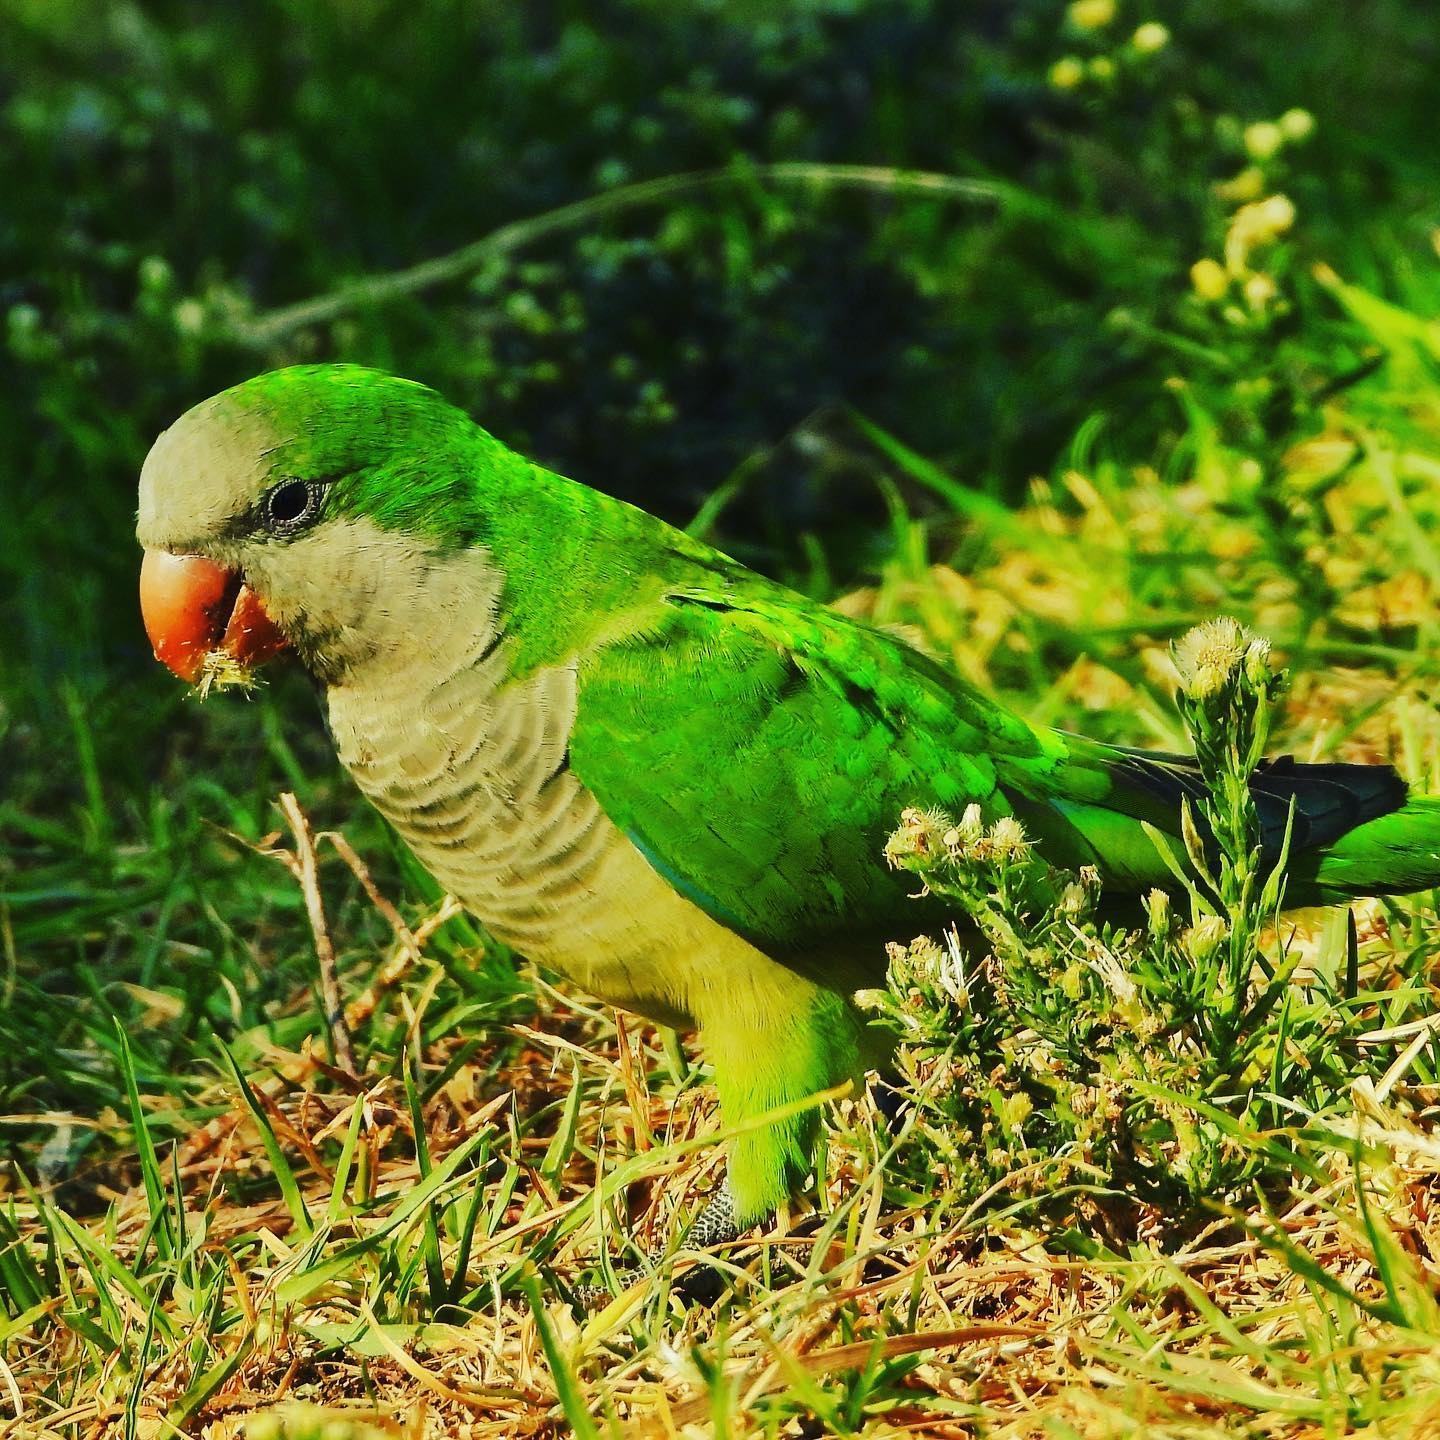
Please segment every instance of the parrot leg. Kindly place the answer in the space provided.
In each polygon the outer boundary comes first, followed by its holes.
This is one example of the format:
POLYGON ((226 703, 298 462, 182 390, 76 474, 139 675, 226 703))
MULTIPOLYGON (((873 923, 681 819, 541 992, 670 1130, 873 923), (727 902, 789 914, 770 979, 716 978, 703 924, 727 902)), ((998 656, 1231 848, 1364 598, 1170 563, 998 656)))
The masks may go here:
MULTIPOLYGON (((768 1220, 785 1200, 802 1188, 811 1170, 819 1120, 819 1107, 803 1103, 815 1094, 860 1080, 870 1046, 865 1020, 846 997, 777 966, 764 985, 718 997, 713 1012, 701 1017, 700 1040, 714 1067, 725 1128, 739 1132, 732 1136, 725 1180, 711 1196, 689 1229, 688 1244, 697 1250, 725 1244, 768 1220)), ((723 1289, 724 1277, 712 1267, 698 1267, 681 1282, 680 1293, 690 1303, 713 1303, 723 1289)), ((588 1305, 609 1295, 602 1287, 587 1287, 579 1295, 588 1305)), ((632 1283, 646 1273, 643 1266, 619 1271, 621 1282, 632 1283)), ((663 1251, 651 1258, 652 1264, 663 1258, 663 1251)))
POLYGON ((735 1205, 727 1183, 723 1183, 712 1194, 690 1228, 687 1241, 693 1249, 706 1249, 728 1243, 738 1238, 742 1231, 736 1219, 735 1205))
MULTIPOLYGON (((727 1183, 723 1183, 713 1192, 691 1225, 687 1237, 688 1248, 705 1249, 729 1243, 738 1238, 742 1232, 735 1219, 735 1208, 727 1183)), ((708 1263, 697 1266, 678 1280, 674 1290, 686 1304, 711 1305, 718 1301, 728 1282, 727 1276, 708 1263)), ((661 1266, 667 1258, 667 1247, 661 1245, 647 1254, 645 1263, 616 1268, 615 1279, 623 1289, 638 1283, 661 1266)), ((608 1301, 612 1293, 603 1283, 577 1287, 575 1294, 581 1307, 590 1308, 608 1301)))
POLYGON ((710 1014, 700 1015, 700 1041, 714 1068, 725 1128, 736 1131, 730 1142, 726 1188, 733 1202, 733 1220, 739 1232, 766 1221, 783 1201, 802 1188, 811 1169, 820 1117, 819 1107, 803 1103, 820 1092, 859 1082, 864 1070, 865 1021, 846 996, 817 985, 789 971, 780 971, 780 981, 756 987, 750 996, 731 995, 710 1014))

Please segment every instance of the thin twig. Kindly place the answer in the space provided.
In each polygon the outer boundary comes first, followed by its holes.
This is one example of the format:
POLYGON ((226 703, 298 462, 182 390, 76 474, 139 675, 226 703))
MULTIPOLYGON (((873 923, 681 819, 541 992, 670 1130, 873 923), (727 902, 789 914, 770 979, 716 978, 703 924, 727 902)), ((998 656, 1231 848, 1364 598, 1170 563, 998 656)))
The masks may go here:
POLYGON ((437 910, 416 928, 407 941, 402 940, 394 955, 384 964, 366 991, 348 1006, 345 1013, 346 1023, 352 1031, 366 1024, 385 998, 409 973, 423 953, 424 946, 434 931, 463 911, 458 901, 447 895, 437 910))
POLYGON ((392 928, 399 946, 396 954, 387 961, 365 993, 350 1004, 345 1011, 346 1024, 353 1031, 363 1026, 378 1007, 385 995, 403 980, 422 957, 425 943, 436 929, 461 912, 461 906, 453 896, 446 895, 439 909, 412 932, 396 907, 381 893, 368 867, 342 832, 326 831, 315 835, 316 842, 328 841, 355 875, 372 904, 392 928))
POLYGON ((265 312, 250 319, 231 322, 231 339, 262 350, 297 328, 328 322, 352 310, 378 305, 416 294, 467 275, 494 258, 513 252, 535 241, 611 214, 727 184, 787 184, 826 188, 872 189, 890 193, 927 193, 965 201, 998 202, 1005 193, 999 185, 934 172, 908 171, 894 167, 792 162, 681 173, 622 186, 502 227, 446 255, 433 258, 401 270, 367 276, 344 284, 328 293, 265 312))
POLYGON ((280 797, 279 804, 296 841, 297 874, 305 900, 317 958, 325 1017, 331 1040, 331 1058, 338 1067, 352 1076, 356 1073, 352 1047, 339 987, 333 944, 330 937, 319 886, 313 835, 308 822, 293 793, 285 792, 280 797))
POLYGON ((314 835, 316 843, 328 841, 355 875, 375 909, 385 918, 403 945, 419 955, 415 937, 395 906, 379 890, 368 867, 341 831, 325 831, 314 835))

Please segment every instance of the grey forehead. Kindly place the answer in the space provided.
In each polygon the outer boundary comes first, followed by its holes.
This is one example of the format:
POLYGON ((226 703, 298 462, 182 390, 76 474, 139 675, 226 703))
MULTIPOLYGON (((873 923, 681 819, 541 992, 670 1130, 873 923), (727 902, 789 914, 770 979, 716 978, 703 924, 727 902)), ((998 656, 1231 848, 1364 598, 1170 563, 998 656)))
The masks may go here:
POLYGON ((267 483, 272 455, 282 441, 270 419, 220 397, 206 401, 185 414, 155 440, 140 474, 137 537, 146 548, 166 548, 203 543, 206 538, 222 533, 228 523, 251 504, 267 483))

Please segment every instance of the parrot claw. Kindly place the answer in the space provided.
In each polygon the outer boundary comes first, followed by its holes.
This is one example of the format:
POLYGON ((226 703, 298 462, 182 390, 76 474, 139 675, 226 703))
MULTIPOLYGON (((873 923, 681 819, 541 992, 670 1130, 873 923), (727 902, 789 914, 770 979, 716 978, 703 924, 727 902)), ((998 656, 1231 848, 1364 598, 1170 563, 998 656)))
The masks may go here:
MULTIPOLYGON (((691 1225, 686 1239, 687 1249, 706 1250, 732 1242, 741 1235, 729 1186, 722 1184, 710 1197, 691 1225)), ((729 1283, 729 1277, 711 1261, 704 1259, 676 1281, 674 1292, 686 1306, 711 1307, 720 1300, 729 1283)), ((655 1272, 667 1259, 667 1249, 659 1248, 649 1253, 643 1264, 629 1265, 615 1270, 614 1277, 621 1291, 639 1283, 655 1272)), ((593 1283, 575 1288, 575 1300, 582 1309, 593 1309, 613 1298, 616 1292, 603 1283, 593 1283)))

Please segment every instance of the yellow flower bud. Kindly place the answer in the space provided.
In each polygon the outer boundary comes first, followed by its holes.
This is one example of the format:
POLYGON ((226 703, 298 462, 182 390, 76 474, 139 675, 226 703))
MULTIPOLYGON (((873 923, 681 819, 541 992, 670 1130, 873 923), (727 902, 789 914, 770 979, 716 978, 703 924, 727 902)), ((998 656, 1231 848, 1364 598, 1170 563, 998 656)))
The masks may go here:
POLYGON ((1261 203, 1260 212, 1274 235, 1278 235, 1290 229, 1294 222, 1296 214, 1293 202, 1283 194, 1276 194, 1261 203))
POLYGON ((1090 78, 1102 83, 1111 80, 1115 73, 1115 64, 1108 56, 1101 55, 1091 59, 1087 67, 1090 78))
POLYGON ((1140 54, 1153 54, 1165 48, 1170 41, 1170 33, 1167 27, 1157 22, 1148 22, 1139 26, 1131 37, 1131 46, 1140 54))
POLYGON ((1247 269, 1250 254, 1257 248, 1270 243, 1292 227, 1295 217, 1294 204, 1284 194, 1278 194, 1241 207, 1232 218, 1225 242, 1225 264, 1232 275, 1243 275, 1247 269))
POLYGON ((1203 964, 1213 956, 1228 937, 1229 929, 1227 922, 1218 915, 1204 915, 1185 935, 1186 947, 1196 961, 1203 964))
POLYGON ((1224 201, 1232 203, 1242 203, 1256 200, 1264 193, 1265 179, 1263 171, 1257 166, 1252 165, 1247 167, 1230 180, 1215 184, 1213 188, 1217 197, 1224 201))
POLYGON ((1245 677, 1254 688, 1261 690, 1268 686, 1272 676, 1271 651, 1270 642, 1262 637, 1252 639, 1246 650, 1243 662, 1245 677))
POLYGON ((1254 159, 1263 161, 1272 158, 1283 146, 1286 138, 1280 126, 1274 122, 1262 121, 1247 126, 1243 133, 1243 142, 1246 150, 1254 159))
POLYGON ((1145 905, 1149 930, 1153 936, 1162 937, 1168 934, 1172 916, 1169 895, 1164 891, 1154 887, 1147 895, 1145 905))
POLYGON ((1195 262, 1190 268, 1190 280, 1195 293, 1204 301, 1215 302, 1223 298, 1228 288, 1229 280, 1225 270, 1218 262, 1213 259, 1206 257, 1195 262))
POLYGON ((1067 11, 1069 22, 1080 30, 1098 30, 1108 25, 1115 19, 1116 9, 1115 0, 1073 0, 1067 11))
POLYGON ((1315 119, 1309 111, 1297 107, 1287 111, 1280 117, 1278 124, 1287 141, 1298 143, 1308 140, 1315 127, 1315 119))
POLYGON ((1051 67, 1049 73, 1050 84, 1056 89, 1069 90, 1077 88, 1085 79, 1085 67, 1080 60, 1072 56, 1067 56, 1055 62, 1051 67))
POLYGON ((1243 292, 1246 302, 1252 311, 1263 312, 1278 295, 1278 289, 1272 277, 1264 273, 1256 273, 1247 278, 1243 286, 1243 292))

